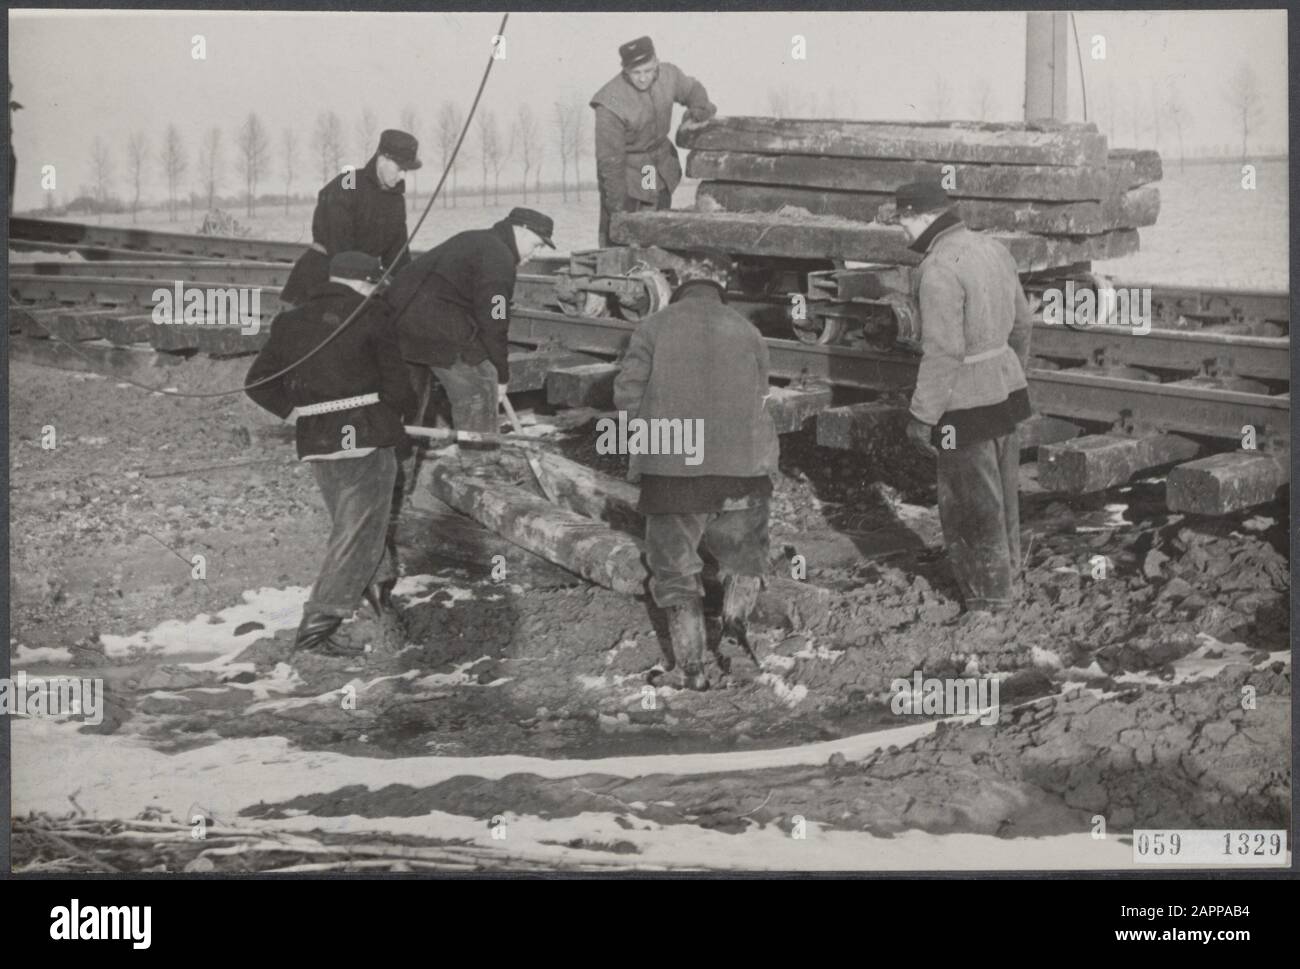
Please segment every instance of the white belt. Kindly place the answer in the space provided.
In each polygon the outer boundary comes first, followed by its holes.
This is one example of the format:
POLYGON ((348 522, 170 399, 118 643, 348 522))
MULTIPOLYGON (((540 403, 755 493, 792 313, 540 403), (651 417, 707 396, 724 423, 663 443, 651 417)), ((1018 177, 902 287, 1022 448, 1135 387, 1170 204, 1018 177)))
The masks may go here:
POLYGON ((378 403, 380 399, 377 392, 347 398, 296 407, 298 416, 312 416, 355 408, 378 403))
POLYGON ((998 347, 965 357, 962 362, 965 363, 971 363, 993 358, 1004 352, 1008 347, 1006 344, 998 347))

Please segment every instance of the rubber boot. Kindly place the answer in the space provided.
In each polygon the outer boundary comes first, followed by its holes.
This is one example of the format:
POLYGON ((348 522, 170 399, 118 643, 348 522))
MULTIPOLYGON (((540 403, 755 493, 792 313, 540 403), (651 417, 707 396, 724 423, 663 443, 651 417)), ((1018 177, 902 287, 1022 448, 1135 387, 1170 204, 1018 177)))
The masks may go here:
POLYGON ((324 614, 306 614, 300 624, 293 650, 307 650, 325 655, 349 657, 362 654, 365 650, 333 638, 343 623, 342 617, 324 614))
POLYGON ((669 625, 671 642, 676 660, 681 665, 686 688, 699 691, 708 690, 709 683, 703 671, 703 655, 706 639, 702 599, 696 598, 686 603, 671 607, 669 611, 669 625))
POLYGON ((753 662, 757 665, 758 661, 749 642, 747 625, 749 617, 755 607, 760 589, 761 581, 760 576, 749 576, 727 575, 724 579, 724 591, 722 611, 722 623, 723 635, 732 637, 739 643, 753 662))

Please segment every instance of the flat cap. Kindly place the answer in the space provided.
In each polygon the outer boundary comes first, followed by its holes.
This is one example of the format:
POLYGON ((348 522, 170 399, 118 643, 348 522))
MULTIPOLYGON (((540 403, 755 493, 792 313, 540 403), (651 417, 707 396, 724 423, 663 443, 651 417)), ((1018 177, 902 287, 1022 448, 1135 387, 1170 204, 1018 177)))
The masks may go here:
POLYGON ((947 193, 938 181, 917 181, 900 186, 895 193, 895 205, 897 213, 922 212, 929 212, 946 208, 952 204, 947 193))
POLYGON ((655 57, 655 50, 650 36, 644 36, 623 44, 618 48, 623 69, 635 67, 646 62, 655 57))
POLYGON ((507 216, 507 221, 513 224, 528 228, 541 238, 544 243, 552 249, 556 248, 552 240, 554 228, 554 222, 552 218, 533 209, 521 207, 514 207, 507 216))

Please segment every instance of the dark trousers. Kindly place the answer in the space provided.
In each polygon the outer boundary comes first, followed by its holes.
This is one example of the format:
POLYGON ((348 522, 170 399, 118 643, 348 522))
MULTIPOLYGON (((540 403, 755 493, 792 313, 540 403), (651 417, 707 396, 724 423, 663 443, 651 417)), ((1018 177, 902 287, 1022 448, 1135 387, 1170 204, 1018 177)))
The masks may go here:
MULTIPOLYGON (((659 187, 658 196, 655 202, 650 202, 634 199, 628 199, 624 204, 629 206, 636 205, 635 211, 644 211, 665 210, 671 208, 671 192, 665 187, 659 187)), ((602 201, 599 220, 598 245, 603 248, 612 245, 609 239, 610 212, 603 199, 602 201)))
POLYGON ((486 359, 477 364, 471 365, 459 360, 449 367, 433 367, 429 368, 444 388, 450 403, 454 429, 459 430, 493 433, 499 432, 498 411, 498 375, 493 363, 486 359))
POLYGON ((968 609, 996 610, 1011 606, 1014 583, 1020 568, 1018 476, 1019 457, 1018 436, 1014 433, 954 450, 940 449, 937 457, 939 513, 948 557, 968 609))
POLYGON ((650 590, 655 603, 662 608, 680 605, 703 596, 701 545, 718 561, 720 575, 761 576, 766 570, 769 543, 768 528, 768 498, 760 498, 752 508, 709 513, 647 514, 645 533, 646 556, 651 575, 650 590))
POLYGON ((398 577, 395 556, 387 541, 397 464, 394 447, 381 447, 362 457, 309 462, 332 522, 332 527, 319 575, 305 608, 305 613, 329 614, 346 618, 353 614, 368 584, 398 577))

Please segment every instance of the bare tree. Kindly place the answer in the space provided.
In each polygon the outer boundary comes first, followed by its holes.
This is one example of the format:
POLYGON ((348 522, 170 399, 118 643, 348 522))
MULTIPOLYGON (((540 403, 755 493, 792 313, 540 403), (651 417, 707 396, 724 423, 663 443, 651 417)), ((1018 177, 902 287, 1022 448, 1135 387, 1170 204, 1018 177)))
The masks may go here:
POLYGON ((588 106, 585 98, 575 93, 570 100, 570 114, 572 121, 570 133, 570 148, 573 159, 575 174, 575 190, 577 200, 581 200, 581 185, 580 162, 584 137, 588 106))
MULTIPOLYGON (((400 122, 403 130, 419 140, 419 124, 414 108, 408 105, 401 112, 400 122)), ((416 182, 417 170, 406 173, 410 189, 408 196, 412 208, 416 207, 417 189, 416 182)))
POLYGON ((569 147, 573 125, 570 106, 560 101, 554 102, 556 143, 562 166, 561 184, 563 200, 567 202, 567 173, 569 153, 569 147))
POLYGON ((494 204, 500 204, 499 193, 500 176, 502 168, 507 164, 514 153, 515 149, 514 135, 512 131, 511 137, 506 141, 498 137, 498 150, 493 160, 493 194, 494 204))
POLYGON ((284 202, 285 214, 289 215, 290 205, 290 192, 296 167, 297 137, 293 129, 286 126, 282 131, 281 146, 284 169, 285 181, 284 202))
POLYGON ((525 102, 518 107, 511 138, 512 146, 517 148, 523 171, 522 185, 523 189, 523 202, 527 204, 528 177, 538 159, 539 137, 538 125, 531 106, 525 102))
POLYGON ((991 83, 987 77, 978 77, 971 88, 971 109, 975 119, 985 121, 990 120, 993 113, 994 103, 991 83))
POLYGON ((143 132, 138 131, 129 136, 127 148, 128 166, 134 192, 131 208, 132 222, 136 222, 141 192, 141 185, 149 158, 149 151, 146 137, 143 132))
MULTIPOLYGON (((444 101, 440 107, 437 122, 437 136, 443 168, 447 169, 464 125, 464 118, 459 108, 454 102, 444 101)), ((444 207, 450 205, 454 207, 456 203, 455 194, 458 181, 456 168, 452 166, 450 175, 452 182, 452 191, 444 196, 444 207)))
POLYGON ((258 181, 267 172, 269 153, 269 140, 262 122, 256 113, 250 113, 240 129, 237 141, 246 190, 248 216, 252 217, 255 210, 255 200, 258 181))
POLYGON ((365 107, 357 121, 354 129, 357 145, 356 157, 358 161, 358 167, 366 162, 376 149, 378 126, 376 116, 372 109, 365 107))
POLYGON ((343 144, 342 122, 336 113, 332 110, 318 115, 313 134, 312 143, 318 158, 322 182, 328 182, 341 171, 342 164, 343 144))
POLYGON ((212 127, 204 136, 200 146, 199 161, 199 168, 207 195, 207 210, 214 208, 216 194, 221 182, 223 173, 221 131, 218 127, 212 127))
POLYGON ((165 176, 168 184, 169 214, 170 221, 176 221, 176 193, 177 185, 184 174, 188 163, 180 133, 175 124, 169 124, 166 130, 161 155, 161 160, 165 176))
POLYGON ((111 191, 114 168, 110 150, 102 138, 97 135, 92 144, 92 171, 94 194, 98 219, 102 223, 102 215, 111 191))
POLYGON ((482 205, 487 206, 488 180, 488 171, 495 163, 496 156, 500 154, 500 140, 494 113, 489 110, 481 110, 476 116, 479 140, 482 181, 482 205))
POLYGON ((1166 98, 1164 110, 1175 130, 1178 142, 1179 151, 1180 171, 1185 169, 1184 131, 1190 119, 1181 94, 1177 87, 1171 82, 1166 98))
POLYGON ((1241 156, 1243 160, 1247 157, 1249 130, 1257 116, 1262 103, 1257 77, 1253 68, 1248 61, 1243 60, 1229 80, 1225 92, 1226 99, 1235 117, 1240 120, 1242 136, 1241 156))

